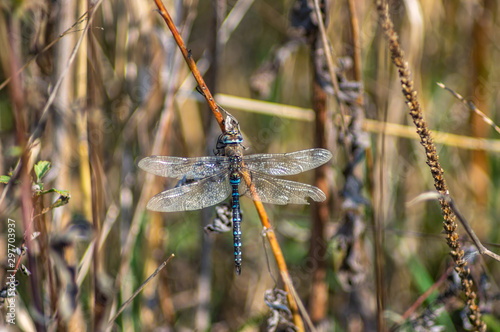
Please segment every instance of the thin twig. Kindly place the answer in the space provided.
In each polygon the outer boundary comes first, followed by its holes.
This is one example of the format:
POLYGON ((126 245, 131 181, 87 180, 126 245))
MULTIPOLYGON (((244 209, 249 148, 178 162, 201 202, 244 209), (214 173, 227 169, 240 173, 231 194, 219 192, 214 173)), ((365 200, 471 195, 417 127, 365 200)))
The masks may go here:
POLYGON ((450 266, 435 283, 424 292, 405 312, 401 317, 403 321, 404 320, 408 319, 412 313, 416 311, 433 292, 438 289, 440 285, 444 283, 446 280, 448 276, 453 270, 453 266, 450 266))
POLYGON ((438 82, 437 85, 442 88, 448 91, 461 102, 467 107, 481 117, 483 120, 485 122, 494 128, 496 132, 500 134, 500 127, 495 124, 492 119, 491 119, 485 114, 477 108, 473 102, 467 100, 459 94, 450 88, 449 88, 442 83, 438 82))
POLYGON ((490 257, 500 262, 500 255, 495 254, 484 246, 475 233, 465 217, 462 215, 454 201, 450 195, 445 195, 434 192, 427 192, 420 195, 408 203, 408 205, 412 205, 419 202, 427 200, 434 200, 434 199, 447 201, 456 216, 465 229, 474 244, 481 255, 485 255, 490 257))
MULTIPOLYGON (((234 31, 238 26, 240 24, 243 17, 249 9, 254 0, 239 0, 233 7, 228 14, 218 31, 217 38, 220 45, 225 45, 234 31)), ((207 55, 206 49, 197 61, 198 70, 202 76, 208 71, 211 65, 207 55)), ((191 93, 194 88, 194 82, 186 77, 180 85, 179 90, 185 90, 191 93)), ((187 97, 178 92, 176 93, 176 97, 178 100, 181 105, 184 101, 181 97, 187 97)), ((221 105, 220 101, 215 95, 215 99, 221 105)), ((190 11, 191 14, 194 11, 190 11)))
POLYGON ((291 281, 287 284, 290 291, 291 291, 294 298, 296 299, 298 308, 299 310, 302 314, 303 315, 303 319, 307 325, 308 330, 306 331, 314 332, 316 331, 315 327, 309 315, 307 310, 301 300, 299 295, 296 291, 295 287, 294 287, 292 282, 291 281))
MULTIPOLYGON (((70 31, 85 20, 88 13, 89 12, 85 12, 85 13, 81 15, 79 19, 69 28, 60 34, 58 37, 48 44, 40 51, 36 54, 21 67, 15 74, 16 75, 20 74, 32 63, 42 54, 49 50, 53 46, 61 39, 65 36, 70 33, 77 32, 82 30, 78 30, 70 31)), ((0 91, 12 80, 12 75, 6 79, 0 84, 0 91)))
POLYGON ((345 119, 346 113, 344 109, 344 105, 341 101, 339 97, 339 92, 340 90, 335 72, 335 65, 334 65, 332 52, 328 40, 323 20, 323 16, 320 9, 319 0, 314 0, 314 7, 321 36, 324 50, 327 62, 328 69, 334 90, 335 94, 335 98, 339 107, 340 112, 341 116, 341 124, 343 132, 347 131, 346 130, 345 119))
POLYGON ((123 311, 128 304, 136 297, 149 282, 149 281, 157 275, 168 263, 175 255, 171 253, 171 256, 160 265, 145 281, 133 294, 133 295, 122 304, 115 315, 108 322, 108 329, 110 326, 123 311))
POLYGON ((114 201, 109 206, 104 222, 102 226, 100 235, 98 239, 95 236, 92 241, 87 247, 84 254, 79 263, 78 268, 78 272, 76 280, 76 284, 80 287, 86 277, 90 267, 94 250, 94 246, 97 244, 98 246, 98 250, 101 250, 103 245, 109 234, 112 227, 115 223, 119 214, 119 209, 114 201), (99 242, 97 243, 97 239, 99 242))

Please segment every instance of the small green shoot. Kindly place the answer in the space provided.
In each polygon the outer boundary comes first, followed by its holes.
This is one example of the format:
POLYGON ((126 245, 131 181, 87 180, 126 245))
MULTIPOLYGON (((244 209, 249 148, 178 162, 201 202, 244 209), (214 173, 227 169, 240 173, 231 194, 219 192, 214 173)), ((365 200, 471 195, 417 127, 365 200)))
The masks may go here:
POLYGON ((0 183, 4 184, 8 184, 9 181, 11 177, 7 175, 0 175, 0 183))
MULTIPOLYGON (((44 209, 41 214, 45 213, 52 209, 62 206, 68 203, 71 196, 69 191, 63 190, 59 190, 54 188, 46 190, 44 190, 44 184, 41 179, 47 175, 51 168, 51 163, 48 161, 40 161, 34 165, 34 170, 36 177, 36 182, 33 183, 32 187, 34 191, 34 195, 41 196, 46 194, 55 193, 60 194, 57 200, 47 208, 44 209)), ((12 172, 7 175, 0 175, 0 183, 4 184, 8 184, 12 176, 12 172)), ((16 184, 20 183, 19 181, 15 181, 16 184)))
POLYGON ((51 163, 48 161, 40 161, 34 166, 34 170, 37 177, 37 179, 36 183, 40 183, 41 179, 48 173, 51 168, 51 163))

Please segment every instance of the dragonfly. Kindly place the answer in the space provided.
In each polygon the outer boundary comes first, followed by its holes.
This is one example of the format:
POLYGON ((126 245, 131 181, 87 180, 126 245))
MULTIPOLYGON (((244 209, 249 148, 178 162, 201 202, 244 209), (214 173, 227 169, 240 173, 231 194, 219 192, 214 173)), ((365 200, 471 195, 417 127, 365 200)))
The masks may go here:
POLYGON ((257 154, 243 155, 243 141, 238 121, 226 111, 227 116, 224 122, 225 131, 218 139, 214 156, 188 158, 169 156, 150 156, 139 161, 138 166, 145 171, 159 176, 179 179, 185 184, 166 190, 152 197, 147 204, 147 210, 163 212, 187 211, 200 209, 218 204, 231 196, 235 273, 240 276, 242 262, 241 221, 240 196, 245 196, 263 203, 282 205, 289 204, 309 204, 308 198, 318 202, 324 201, 327 196, 318 188, 311 185, 279 178, 281 176, 294 175, 321 166, 330 160, 332 156, 331 152, 325 149, 317 148, 282 154, 257 154))

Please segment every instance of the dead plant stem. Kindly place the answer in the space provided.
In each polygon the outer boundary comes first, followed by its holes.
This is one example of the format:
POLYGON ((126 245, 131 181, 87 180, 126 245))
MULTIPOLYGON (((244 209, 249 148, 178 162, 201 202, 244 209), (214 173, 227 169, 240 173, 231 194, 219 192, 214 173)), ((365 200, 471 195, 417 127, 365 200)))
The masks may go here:
MULTIPOLYGON (((404 53, 399 44, 399 37, 394 28, 393 23, 388 14, 388 5, 381 0, 376 0, 376 5, 381 24, 388 41, 388 46, 392 60, 398 71, 404 96, 410 109, 410 115, 415 125, 427 158, 427 162, 434 180, 434 184, 435 188, 439 194, 447 196, 449 193, 444 177, 444 172, 440 164, 438 155, 420 105, 411 75, 411 71, 405 58, 404 53)), ((482 321, 479 307, 476 303, 476 294, 473 288, 473 282, 470 276, 470 270, 467 266, 467 262, 464 258, 464 252, 459 241, 459 236, 457 232, 456 216, 448 201, 444 199, 440 199, 441 208, 444 219, 444 230, 447 236, 447 243, 450 249, 450 253, 455 263, 455 269, 461 280, 462 287, 466 298, 466 302, 469 309, 468 318, 475 331, 486 331, 486 324, 482 321)))

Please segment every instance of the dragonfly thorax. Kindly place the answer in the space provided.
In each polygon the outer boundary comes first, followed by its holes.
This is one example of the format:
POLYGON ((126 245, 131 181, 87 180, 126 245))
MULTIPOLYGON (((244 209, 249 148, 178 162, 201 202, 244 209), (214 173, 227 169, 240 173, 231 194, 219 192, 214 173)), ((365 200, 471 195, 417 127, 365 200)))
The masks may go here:
POLYGON ((214 151, 215 155, 228 155, 227 153, 228 149, 234 148, 238 146, 240 146, 243 141, 243 139, 240 133, 236 132, 237 133, 229 133, 221 134, 218 139, 217 141, 216 148, 214 151))
POLYGON ((243 139, 240 133, 239 133, 231 135, 229 134, 227 134, 223 135, 221 139, 222 143, 226 145, 237 144, 241 144, 243 141, 243 139))
POLYGON ((241 171, 242 160, 242 156, 240 155, 229 156, 230 161, 229 165, 229 169, 231 173, 231 174, 238 173, 241 171))

